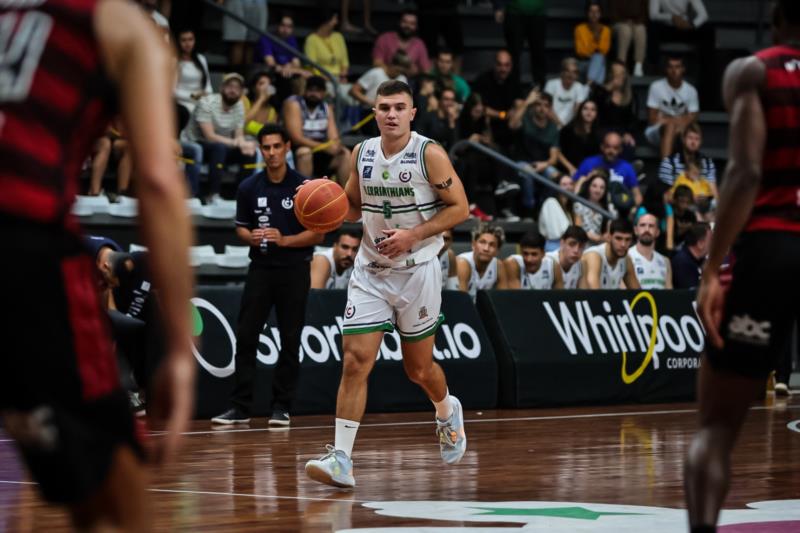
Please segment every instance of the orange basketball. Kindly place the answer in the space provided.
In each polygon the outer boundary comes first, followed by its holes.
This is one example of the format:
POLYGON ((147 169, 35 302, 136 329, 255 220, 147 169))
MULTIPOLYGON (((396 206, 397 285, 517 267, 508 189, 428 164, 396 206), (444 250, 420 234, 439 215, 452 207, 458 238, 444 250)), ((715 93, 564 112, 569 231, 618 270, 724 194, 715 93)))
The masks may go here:
POLYGON ((318 233, 327 233, 340 227, 343 222, 349 208, 349 202, 343 188, 336 183, 327 179, 314 179, 301 186, 294 199, 294 211, 297 218, 302 225, 309 230, 318 233))

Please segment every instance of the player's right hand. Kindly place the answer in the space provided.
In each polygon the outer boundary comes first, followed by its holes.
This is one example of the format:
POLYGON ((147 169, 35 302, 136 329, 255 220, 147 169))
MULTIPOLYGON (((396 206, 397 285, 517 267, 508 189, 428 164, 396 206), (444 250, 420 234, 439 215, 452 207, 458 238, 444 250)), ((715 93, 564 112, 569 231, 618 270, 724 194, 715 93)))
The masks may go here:
POLYGON ((259 246, 264 237, 264 229, 255 229, 251 231, 250 242, 251 246, 259 246))
POLYGON ((709 272, 703 275, 699 289, 697 298, 698 304, 698 313, 705 328, 708 340, 712 345, 718 349, 722 349, 724 345, 724 341, 720 333, 720 326, 723 316, 725 295, 725 291, 720 282, 717 272, 709 272))
POLYGON ((154 380, 152 400, 148 402, 149 415, 155 419, 165 421, 164 434, 154 437, 150 449, 150 460, 157 465, 162 465, 174 458, 183 435, 189 428, 189 424, 194 410, 194 403, 196 364, 189 343, 187 347, 179 351, 171 352, 158 370, 154 380))

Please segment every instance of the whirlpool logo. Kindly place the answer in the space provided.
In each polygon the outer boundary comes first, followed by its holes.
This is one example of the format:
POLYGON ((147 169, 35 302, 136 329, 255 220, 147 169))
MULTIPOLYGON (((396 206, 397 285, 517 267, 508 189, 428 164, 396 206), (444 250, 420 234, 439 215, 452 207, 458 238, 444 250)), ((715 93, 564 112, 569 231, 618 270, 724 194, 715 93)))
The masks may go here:
POLYGON ((544 309, 564 345, 571 355, 621 355, 621 380, 627 384, 633 384, 651 363, 655 371, 661 367, 661 354, 666 356, 665 366, 667 370, 699 368, 700 362, 699 354, 704 350, 705 332, 696 314, 676 316, 660 313, 655 299, 650 292, 642 291, 630 301, 624 299, 620 302, 601 301, 602 311, 593 310, 589 300, 580 300, 569 303, 560 301, 556 307, 548 302, 543 302, 544 309), (639 366, 630 371, 629 354, 644 354, 639 366))
MULTIPOLYGON (((235 368, 235 355, 236 339, 235 332, 225 315, 212 302, 195 296, 192 301, 193 336, 199 341, 193 344, 193 354, 202 368, 217 378, 225 378, 233 375, 235 368)), ((342 316, 336 316, 332 324, 319 326, 305 325, 302 332, 299 358, 302 364, 306 359, 311 363, 324 364, 332 360, 338 362, 342 360, 341 346, 342 316)), ((452 324, 443 324, 434 349, 434 358, 438 360, 459 359, 477 359, 481 353, 480 338, 474 328, 467 323, 459 322, 452 324)), ((270 367, 276 364, 281 346, 279 328, 270 326, 264 329, 260 336, 256 360, 270 367)), ((402 361, 399 333, 385 333, 377 358, 387 361, 402 361)))

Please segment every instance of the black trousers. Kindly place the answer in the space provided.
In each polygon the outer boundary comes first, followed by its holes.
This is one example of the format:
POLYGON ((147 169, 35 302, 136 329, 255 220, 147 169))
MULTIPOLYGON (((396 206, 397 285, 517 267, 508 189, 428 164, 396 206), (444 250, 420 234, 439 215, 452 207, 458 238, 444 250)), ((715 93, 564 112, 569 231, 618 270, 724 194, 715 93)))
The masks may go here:
POLYGON ((512 15, 507 13, 504 20, 504 34, 508 50, 513 60, 513 75, 520 80, 521 70, 520 61, 525 39, 528 43, 531 75, 534 83, 543 91, 546 82, 547 60, 545 52, 546 38, 546 16, 512 15))
POLYGON ((257 348, 259 339, 272 309, 275 307, 281 347, 272 379, 273 407, 280 406, 289 410, 293 400, 300 366, 299 359, 300 339, 305 320, 305 312, 310 283, 310 263, 281 268, 271 268, 250 264, 242 297, 238 322, 235 361, 235 385, 232 397, 232 404, 248 416, 252 408, 257 348))

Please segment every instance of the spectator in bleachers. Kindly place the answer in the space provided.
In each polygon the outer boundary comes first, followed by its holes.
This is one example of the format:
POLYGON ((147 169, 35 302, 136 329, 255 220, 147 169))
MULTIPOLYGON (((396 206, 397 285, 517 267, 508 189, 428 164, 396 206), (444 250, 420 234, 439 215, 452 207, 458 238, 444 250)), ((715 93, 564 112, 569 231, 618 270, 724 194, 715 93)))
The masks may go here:
POLYGON ((439 52, 443 49, 439 45, 439 35, 443 38, 445 48, 452 53, 455 71, 459 73, 461 65, 461 58, 464 48, 464 42, 460 19, 458 15, 458 8, 459 0, 426 0, 417 3, 418 7, 419 33, 426 46, 431 57, 438 57, 439 52))
MULTIPOLYGON (((603 215, 576 201, 573 208, 574 224, 584 229, 591 244, 594 245, 603 242, 603 215)), ((597 169, 590 172, 587 178, 580 187, 579 196, 604 209, 608 209, 608 197, 607 178, 608 174, 602 169, 597 169)))
POLYGON ((385 81, 396 80, 408 83, 406 75, 411 65, 409 58, 404 51, 397 51, 388 63, 374 67, 363 74, 352 86, 350 90, 350 96, 360 103, 364 109, 369 110, 374 106, 378 87, 385 81))
MULTIPOLYGON (((350 23, 349 16, 350 0, 341 0, 340 8, 342 23, 342 31, 348 33, 357 33, 362 31, 362 29, 350 23)), ((367 33, 373 36, 378 34, 377 30, 372 26, 371 19, 371 0, 363 0, 363 8, 362 12, 363 16, 364 26, 363 30, 367 33)))
POLYGON ((601 23, 602 10, 598 0, 592 0, 587 3, 587 21, 577 25, 574 31, 574 47, 577 58, 585 63, 585 71, 588 84, 604 84, 606 71, 606 56, 609 52, 611 41, 611 29, 606 25, 601 23))
POLYGON ((514 68, 512 75, 518 81, 521 77, 521 66, 520 61, 523 49, 523 44, 526 39, 529 47, 530 70, 534 85, 542 88, 546 81, 547 58, 545 53, 546 47, 547 19, 546 20, 545 0, 492 0, 495 11, 495 19, 498 24, 502 24, 507 47, 512 57, 514 68))
MULTIPOLYGON (((308 71, 303 69, 299 58, 281 46, 274 43, 268 36, 261 36, 257 42, 254 59, 256 64, 262 63, 285 79, 296 75, 307 77, 312 74, 308 71)), ((291 16, 284 14, 280 18, 277 30, 278 37, 296 50, 300 50, 300 46, 294 34, 294 21, 291 16)))
MULTIPOLYGON (((222 23, 222 39, 230 45, 229 52, 230 62, 233 67, 240 68, 252 57, 253 44, 260 38, 260 34, 253 31, 229 17, 225 16, 222 23)), ((268 21, 267 0, 216 0, 227 9, 261 30, 266 31, 268 21)))
POLYGON ((572 176, 577 170, 577 166, 587 158, 597 153, 598 148, 601 143, 599 129, 597 125, 598 109, 597 104, 592 100, 588 99, 581 103, 572 121, 560 130, 559 135, 560 162, 563 168, 572 176))
POLYGON ((667 59, 666 77, 655 81, 650 85, 647 102, 649 126, 644 133, 652 145, 660 149, 660 155, 663 159, 673 153, 673 146, 676 135, 681 135, 688 125, 696 121, 700 107, 697 90, 691 84, 684 80, 685 68, 682 58, 672 57, 667 59))
POLYGON ((634 220, 638 220, 642 216, 646 214, 650 214, 656 217, 659 221, 659 235, 657 238, 656 248, 664 253, 671 254, 675 248, 674 231, 674 214, 673 209, 667 198, 666 191, 666 185, 656 180, 649 183, 645 191, 642 204, 636 211, 634 215, 634 220))
POLYGON ((562 60, 560 77, 549 80, 545 86, 545 92, 550 94, 553 98, 554 119, 559 128, 571 121, 574 116, 578 106, 587 97, 589 92, 588 88, 578 81, 579 67, 576 58, 569 57, 562 60))
POLYGON ((132 161, 128 143, 124 136, 124 131, 120 119, 115 119, 109 126, 104 136, 98 139, 95 144, 92 156, 90 178, 90 184, 88 194, 92 196, 99 196, 102 192, 102 180, 107 169, 109 161, 113 155, 118 160, 116 177, 117 179, 117 190, 116 195, 128 195, 132 171, 132 161))
POLYGON ((417 79, 417 89, 414 95, 414 106, 417 110, 417 117, 420 117, 422 113, 433 111, 438 104, 435 97, 436 89, 436 85, 434 77, 428 73, 421 73, 417 79))
POLYGON ((623 192, 629 192, 633 197, 633 204, 637 206, 642 203, 642 195, 635 170, 630 163, 620 158, 622 147, 622 137, 617 133, 612 131, 606 133, 601 144, 601 154, 587 158, 580 165, 577 171, 573 176, 574 180, 578 182, 578 189, 582 184, 582 180, 586 179, 592 171, 599 168, 604 169, 609 173, 609 192, 613 195, 616 191, 611 190, 614 184, 624 187, 623 192))
POLYGON ((471 90, 466 80, 455 72, 454 67, 454 57, 453 52, 448 49, 441 49, 437 54, 433 70, 430 72, 434 77, 438 89, 450 88, 454 90, 458 102, 463 103, 469 97, 471 90))
MULTIPOLYGON (((307 56, 342 82, 346 82, 350 64, 347 46, 343 35, 335 30, 339 22, 338 15, 326 8, 316 10, 318 23, 314 32, 308 35, 305 40, 304 51, 307 56)), ((320 75, 319 71, 314 74, 320 75)))
POLYGON ((447 150, 456 142, 458 134, 457 130, 459 114, 459 109, 456 99, 456 92, 451 88, 443 88, 436 95, 437 104, 435 110, 421 114, 415 122, 415 130, 421 134, 438 142, 447 150))
POLYGON ((196 51, 196 39, 193 31, 188 29, 178 32, 178 65, 177 82, 174 91, 174 96, 177 102, 192 113, 198 101, 203 97, 213 92, 208 65, 206 57, 196 51))
POLYGON ((616 35, 617 51, 617 58, 623 66, 627 65, 629 50, 632 40, 634 44, 634 63, 633 76, 638 77, 644 76, 643 65, 646 56, 647 46, 647 32, 646 25, 649 15, 648 0, 609 0, 608 9, 609 19, 613 25, 613 30, 616 35))
MULTIPOLYGON (((456 163, 458 172, 464 186, 469 202, 470 213, 473 217, 483 220, 490 220, 491 216, 487 215, 476 203, 478 190, 487 191, 491 194, 497 187, 497 174, 494 160, 475 150, 465 150, 460 154, 456 163)), ((490 127, 486 107, 480 94, 474 92, 468 99, 463 108, 458 120, 458 140, 466 139, 497 150, 490 127)))
POLYGON ((610 222, 609 227, 609 241, 586 249, 581 260, 582 273, 579 285, 580 289, 619 289, 623 284, 628 289, 640 289, 628 251, 633 241, 634 230, 631 222, 626 218, 619 218, 610 222))
POLYGON ((268 72, 264 71, 260 71, 255 73, 250 82, 248 89, 247 95, 243 97, 243 102, 245 106, 245 125, 246 133, 255 139, 262 127, 266 124, 278 122, 280 118, 277 109, 273 104, 275 93, 275 88, 268 72))
POLYGON ((694 289, 698 287, 700 278, 710 243, 711 229, 707 223, 695 223, 689 228, 683 245, 674 256, 671 263, 673 275, 674 289, 694 289))
POLYGON ((336 234, 334 243, 330 249, 314 254, 310 267, 311 289, 346 289, 353 270, 354 261, 361 243, 362 233, 357 230, 341 229, 336 234))
POLYGON ((398 51, 404 51, 410 60, 410 66, 407 74, 412 77, 416 77, 420 73, 428 72, 431 68, 430 60, 425 42, 417 36, 418 20, 416 12, 412 10, 404 10, 401 14, 397 30, 382 33, 376 40, 372 51, 373 65, 379 67, 390 64, 392 59, 398 51))
POLYGON ((657 289, 672 289, 672 274, 669 260, 664 256, 655 250, 655 244, 660 234, 659 219, 654 215, 648 213, 638 217, 635 227, 636 244, 629 249, 628 254, 634 268, 634 272, 641 288, 646 290, 657 289))
POLYGON ((508 288, 508 280, 503 261, 497 257, 505 239, 505 234, 502 227, 486 222, 480 222, 472 231, 472 250, 458 255, 457 260, 457 272, 460 290, 469 293, 474 301, 478 290, 504 289, 508 288))
POLYGON ((694 202, 694 197, 690 188, 685 186, 678 186, 672 193, 671 209, 673 214, 673 220, 671 233, 674 235, 674 248, 679 247, 684 241, 690 228, 699 222, 699 219, 694 202))
MULTIPOLYGON (((569 226, 573 224, 573 200, 563 193, 559 193, 546 199, 541 208, 538 219, 538 227, 539 233, 547 239, 545 246, 545 251, 548 252, 558 249, 561 237, 564 232, 569 226)), ((574 183, 569 175, 563 175, 559 180, 559 188, 563 191, 574 192, 574 183)))
POLYGON ((633 92, 629 75, 627 70, 622 62, 616 60, 611 62, 605 85, 595 85, 592 90, 591 99, 597 103, 599 128, 605 131, 614 130, 623 137, 623 156, 627 159, 633 159, 636 142, 634 134, 637 128, 638 118, 637 102, 633 92))
POLYGON ((519 243, 519 254, 513 254, 504 260, 508 281, 508 289, 539 290, 562 289, 563 285, 560 266, 556 265, 556 261, 547 256, 545 252, 546 241, 543 236, 535 232, 527 232, 521 239, 519 243))
POLYGON ((332 171, 338 176, 340 184, 344 184, 349 176, 350 164, 350 151, 341 144, 332 106, 325 101, 327 91, 325 79, 319 76, 313 76, 307 79, 304 94, 289 97, 283 104, 283 116, 286 128, 295 151, 294 155, 297 171, 306 176, 322 177, 332 171))
MULTIPOLYGON (((240 176, 245 173, 244 165, 255 161, 256 144, 246 140, 244 136, 244 119, 245 115, 244 104, 242 100, 244 80, 239 73, 228 73, 223 78, 220 92, 203 97, 198 103, 187 126, 180 134, 184 153, 198 163, 205 161, 208 167, 210 190, 206 200, 213 203, 219 196, 224 163, 240 163, 240 176)), ((197 179, 186 171, 194 194, 198 193, 198 183, 192 180, 197 179)))
POLYGON ((667 185, 674 191, 675 187, 680 184, 689 186, 696 197, 716 198, 717 194, 716 179, 716 168, 712 159, 703 155, 700 151, 702 144, 702 131, 698 123, 694 122, 687 126, 682 135, 682 149, 669 156, 662 159, 659 170, 659 179, 667 185), (695 167, 691 172, 690 167, 695 167))
POLYGON ((507 124, 512 110, 523 103, 525 97, 520 81, 511 75, 514 65, 511 54, 506 50, 499 50, 496 55, 493 69, 482 73, 471 86, 474 92, 480 94, 488 116, 494 140, 501 148, 510 146, 513 141, 513 135, 507 124))
MULTIPOLYGON (((555 122, 551 119, 552 113, 552 96, 547 93, 540 93, 535 87, 529 94, 523 104, 512 111, 509 126, 516 134, 514 153, 517 160, 530 166, 532 170, 542 174, 551 179, 557 178, 560 174, 556 167, 559 154, 559 133, 555 122)), ((534 179, 525 174, 519 174, 521 180, 522 192, 521 201, 525 219, 532 219, 532 212, 535 206, 534 187, 534 179)))

